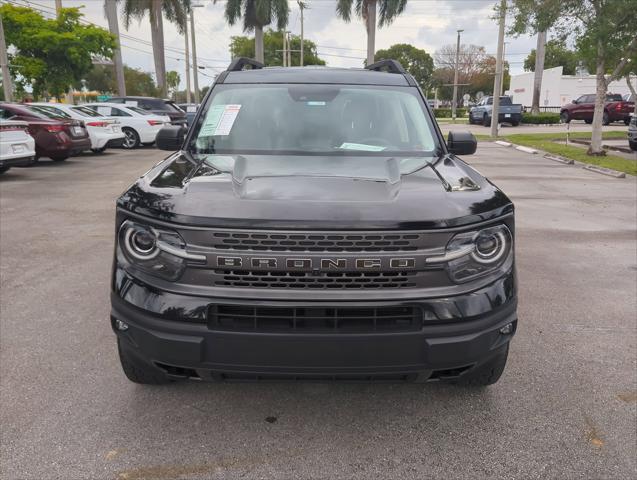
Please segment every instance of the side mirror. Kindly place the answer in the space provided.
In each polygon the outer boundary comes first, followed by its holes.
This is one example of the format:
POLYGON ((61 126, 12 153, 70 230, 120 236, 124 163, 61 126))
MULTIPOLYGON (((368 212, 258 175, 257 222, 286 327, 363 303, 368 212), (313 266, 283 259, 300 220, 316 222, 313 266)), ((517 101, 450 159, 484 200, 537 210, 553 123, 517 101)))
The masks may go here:
POLYGON ((470 155, 475 153, 477 149, 477 141, 474 135, 469 132, 459 132, 449 131, 447 144, 449 152, 455 155, 470 155))
POLYGON ((574 104, 578 104, 579 102, 579 100, 577 99, 575 99, 570 103, 574 104))
POLYGON ((180 150, 184 142, 184 140, 187 129, 183 126, 169 125, 171 126, 166 126, 160 129, 156 137, 156 147, 162 150, 175 151, 180 150))

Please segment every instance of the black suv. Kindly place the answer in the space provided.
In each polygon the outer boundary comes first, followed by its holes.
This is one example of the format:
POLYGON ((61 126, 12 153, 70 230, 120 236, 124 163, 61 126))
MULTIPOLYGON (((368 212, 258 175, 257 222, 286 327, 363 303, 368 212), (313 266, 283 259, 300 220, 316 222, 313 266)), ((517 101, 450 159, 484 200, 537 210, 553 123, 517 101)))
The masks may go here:
POLYGON ((303 68, 264 68, 253 60, 237 59, 217 78, 190 128, 167 126, 157 135, 157 147, 176 151, 135 182, 117 201, 116 232, 117 238, 112 283, 112 320, 124 373, 134 382, 152 384, 183 377, 204 380, 313 379, 409 381, 439 380, 484 385, 496 382, 504 369, 511 340, 517 325, 514 255, 514 206, 504 193, 455 155, 474 153, 477 144, 473 135, 451 132, 446 143, 417 83, 397 62, 385 60, 364 69, 303 68))
POLYGON ((151 112, 158 115, 168 116, 174 125, 186 125, 186 113, 178 107, 171 101, 152 97, 130 96, 125 97, 115 97, 107 99, 109 103, 115 103, 130 104, 151 112))

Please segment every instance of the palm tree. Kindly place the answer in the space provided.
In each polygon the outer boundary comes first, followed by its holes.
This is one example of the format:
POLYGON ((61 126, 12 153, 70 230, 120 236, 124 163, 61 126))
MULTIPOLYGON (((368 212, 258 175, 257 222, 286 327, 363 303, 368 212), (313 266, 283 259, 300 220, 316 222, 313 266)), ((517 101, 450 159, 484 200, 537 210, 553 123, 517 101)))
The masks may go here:
POLYGON ((151 34, 153 53, 157 83, 160 91, 159 96, 166 96, 167 92, 166 72, 164 50, 163 21, 163 15, 169 21, 175 24, 180 34, 184 33, 185 26, 187 19, 187 15, 190 10, 191 0, 117 0, 123 2, 123 14, 125 28, 128 29, 132 20, 141 20, 148 13, 151 26, 151 34))
POLYGON ((347 22, 351 20, 352 9, 365 22, 368 36, 367 47, 367 65, 374 63, 375 47, 375 33, 376 27, 377 5, 379 6, 379 12, 378 27, 386 26, 392 23, 395 18, 403 12, 407 4, 407 0, 337 0, 337 4, 336 9, 337 15, 347 22))
MULTIPOLYGON (((255 32, 255 59, 260 62, 264 63, 263 27, 269 25, 276 19, 277 29, 282 30, 287 26, 289 17, 289 8, 287 0, 226 0, 225 15, 227 21, 230 25, 234 25, 237 21, 243 18, 243 28, 244 32, 255 32)), ((218 0, 213 0, 216 4, 218 0)))
POLYGON ((126 96, 125 81, 121 52, 119 30, 117 11, 117 0, 104 0, 104 6, 105 14, 107 18, 110 33, 116 37, 117 47, 113 52, 112 60, 114 65, 116 75, 118 92, 117 90, 118 96, 126 96))

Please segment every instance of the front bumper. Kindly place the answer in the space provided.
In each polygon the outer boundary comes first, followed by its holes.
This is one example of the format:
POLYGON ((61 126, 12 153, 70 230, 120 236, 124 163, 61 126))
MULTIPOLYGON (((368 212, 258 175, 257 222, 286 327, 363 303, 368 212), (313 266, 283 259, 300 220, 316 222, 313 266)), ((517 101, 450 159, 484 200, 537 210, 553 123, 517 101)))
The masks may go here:
POLYGON ((436 312, 436 321, 425 322, 417 331, 358 333, 266 332, 216 330, 207 319, 208 306, 216 304, 233 303, 256 306, 324 306, 325 302, 274 302, 266 298, 249 300, 192 297, 158 292, 130 278, 126 282, 119 276, 119 286, 112 294, 111 318, 114 331, 120 338, 122 347, 139 358, 162 369, 169 374, 206 380, 259 378, 294 379, 336 378, 341 379, 380 379, 421 381, 457 377, 484 363, 505 349, 514 334, 517 321, 517 302, 514 272, 475 292, 448 298, 385 302, 330 302, 330 307, 351 306, 417 305, 425 311, 436 312), (499 329, 512 323, 511 333, 502 334, 499 329), (125 322, 128 327, 124 332, 116 327, 117 321, 125 322))

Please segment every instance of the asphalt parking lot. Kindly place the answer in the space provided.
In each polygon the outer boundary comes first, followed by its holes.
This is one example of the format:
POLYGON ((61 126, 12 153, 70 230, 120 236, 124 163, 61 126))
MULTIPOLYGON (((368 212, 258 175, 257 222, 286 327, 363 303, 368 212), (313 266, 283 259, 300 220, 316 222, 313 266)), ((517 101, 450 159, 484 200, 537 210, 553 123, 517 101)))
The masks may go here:
POLYGON ((13 169, 0 178, 0 347, 1 478, 9 479, 48 479, 361 478, 501 478, 630 479, 637 473, 637 260, 636 255, 637 179, 616 179, 483 142, 475 156, 465 158, 509 194, 517 207, 517 253, 520 291, 519 326, 501 382, 483 390, 442 385, 340 384, 224 384, 179 383, 155 388, 130 384, 121 372, 109 319, 109 274, 113 244, 114 200, 132 181, 165 155, 158 150, 110 151, 104 155, 78 157, 62 163, 44 161, 32 169, 13 169))

